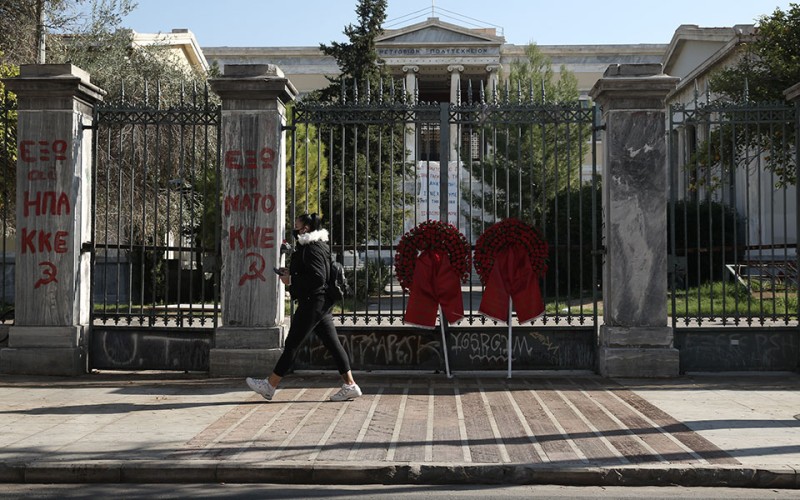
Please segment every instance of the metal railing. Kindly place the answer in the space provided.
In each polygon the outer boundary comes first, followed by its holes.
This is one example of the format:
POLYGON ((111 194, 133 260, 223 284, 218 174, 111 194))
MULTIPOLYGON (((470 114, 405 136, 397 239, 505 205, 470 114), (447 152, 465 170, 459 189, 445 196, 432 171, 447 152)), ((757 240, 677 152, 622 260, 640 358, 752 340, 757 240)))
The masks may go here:
MULTIPOLYGON (((550 246, 549 268, 542 289, 547 309, 537 324, 573 326, 596 325, 599 276, 596 250, 599 246, 600 198, 596 167, 595 109, 580 102, 551 103, 531 90, 486 94, 483 88, 466 81, 456 103, 423 103, 400 83, 391 81, 375 87, 346 85, 337 103, 302 102, 295 105, 291 120, 292 139, 289 157, 290 220, 304 212, 321 212, 331 235, 332 248, 349 272, 353 294, 335 315, 341 325, 400 324, 408 297, 395 279, 393 267, 397 242, 405 232, 427 219, 442 219, 441 211, 448 211, 447 217, 473 244, 490 224, 507 217, 518 217, 542 231, 550 246)), ((493 323, 477 312, 483 288, 474 272, 462 289, 467 324, 493 323)))
POLYGON ((798 196, 796 139, 797 114, 795 106, 785 103, 699 103, 673 106, 669 111, 669 146, 671 183, 670 220, 670 307, 673 327, 713 325, 796 325, 798 320, 798 233, 797 206, 798 196))
POLYGON ((173 104, 164 105, 159 89, 141 102, 119 102, 101 105, 96 109, 94 126, 93 259, 93 320, 95 324, 183 326, 217 326, 219 309, 219 271, 220 211, 219 142, 221 109, 206 90, 181 91, 173 104))

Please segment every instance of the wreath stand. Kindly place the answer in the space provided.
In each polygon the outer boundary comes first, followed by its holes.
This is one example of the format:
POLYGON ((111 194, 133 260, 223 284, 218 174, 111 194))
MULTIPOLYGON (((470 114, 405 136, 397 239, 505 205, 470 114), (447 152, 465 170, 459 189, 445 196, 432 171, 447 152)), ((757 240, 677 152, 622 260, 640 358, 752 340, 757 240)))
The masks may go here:
POLYGON ((442 342, 442 348, 444 356, 445 363, 446 373, 448 379, 453 377, 451 373, 449 365, 448 348, 446 340, 446 321, 441 304, 439 306, 440 327, 442 342))
POLYGON ((507 373, 507 378, 510 379, 512 378, 512 317, 512 305, 513 301, 511 297, 509 297, 508 322, 508 335, 507 352, 508 356, 507 373))

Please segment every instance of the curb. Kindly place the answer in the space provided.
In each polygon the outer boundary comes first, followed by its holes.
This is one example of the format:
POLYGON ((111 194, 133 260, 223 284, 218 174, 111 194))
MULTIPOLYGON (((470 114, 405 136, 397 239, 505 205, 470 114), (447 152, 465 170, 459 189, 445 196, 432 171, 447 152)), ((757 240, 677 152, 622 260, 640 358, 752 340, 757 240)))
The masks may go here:
POLYGON ((440 464, 396 463, 381 465, 370 463, 349 463, 345 466, 335 463, 300 464, 296 462, 236 463, 213 461, 193 461, 189 463, 167 463, 160 461, 120 461, 103 461, 8 463, 0 465, 0 483, 54 484, 59 483, 247 483, 304 484, 545 484, 572 486, 645 486, 726 487, 800 489, 800 475, 794 468, 710 467, 552 467, 530 464, 440 464))

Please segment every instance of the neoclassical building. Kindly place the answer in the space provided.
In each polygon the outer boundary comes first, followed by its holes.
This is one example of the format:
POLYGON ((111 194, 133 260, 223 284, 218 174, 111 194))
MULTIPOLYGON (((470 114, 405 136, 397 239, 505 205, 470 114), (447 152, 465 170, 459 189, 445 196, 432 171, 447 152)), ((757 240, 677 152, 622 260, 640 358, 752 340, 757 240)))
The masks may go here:
MULTIPOLYGON (((495 28, 469 28, 445 22, 435 16, 424 21, 397 29, 387 29, 377 40, 378 55, 382 58, 389 74, 398 79, 403 78, 409 90, 417 89, 421 101, 442 102, 453 101, 460 80, 462 89, 467 89, 470 81, 476 93, 481 83, 490 90, 504 75, 508 75, 512 61, 525 57, 525 46, 506 43, 503 36, 498 35, 495 28)), ((210 63, 217 63, 222 70, 226 64, 274 64, 281 68, 302 95, 328 85, 325 77, 337 75, 339 71, 335 60, 321 53, 318 47, 203 47, 203 53, 210 63)), ((576 75, 581 93, 585 96, 609 64, 646 63, 661 63, 667 49, 667 44, 634 44, 630 45, 540 45, 539 50, 552 61, 554 71, 559 71, 562 65, 576 75)))

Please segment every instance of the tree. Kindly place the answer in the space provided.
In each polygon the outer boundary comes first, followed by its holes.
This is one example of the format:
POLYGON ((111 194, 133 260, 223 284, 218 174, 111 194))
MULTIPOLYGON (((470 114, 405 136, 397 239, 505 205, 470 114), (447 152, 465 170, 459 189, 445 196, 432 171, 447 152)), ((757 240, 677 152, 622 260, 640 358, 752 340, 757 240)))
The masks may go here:
POLYGON ((89 72, 93 83, 107 91, 106 101, 113 102, 124 96, 128 102, 145 101, 157 106, 178 105, 184 90, 197 86, 202 90, 207 75, 186 68, 178 59, 166 42, 149 45, 135 44, 133 31, 121 28, 122 20, 135 6, 130 0, 92 0, 90 14, 78 31, 55 38, 48 46, 48 61, 56 63, 69 62, 89 72))
POLYGON ((525 48, 525 58, 512 62, 510 74, 505 88, 491 89, 487 99, 490 103, 489 112, 497 118, 488 117, 489 124, 482 130, 484 156, 478 164, 472 166, 471 174, 482 186, 481 191, 462 189, 464 199, 473 209, 473 231, 479 235, 486 223, 511 215, 541 226, 547 203, 565 189, 579 186, 582 161, 589 151, 583 146, 591 135, 591 123, 582 118, 576 77, 562 65, 558 74, 553 71, 551 62, 534 43, 525 48), (520 117, 520 123, 510 124, 506 119, 513 116, 520 117))
MULTIPOLYGON (((294 141, 286 140, 286 158, 294 162, 294 172, 291 163, 287 164, 286 173, 286 182, 287 190, 294 186, 294 198, 286 201, 293 204, 298 215, 315 212, 324 216, 327 205, 323 195, 328 192, 329 174, 328 160, 326 154, 327 150, 324 139, 320 137, 318 129, 314 124, 297 123, 294 132, 294 141), (294 151, 289 150, 293 147, 294 151)), ((292 214, 287 211, 287 227, 293 227, 292 214)), ((292 116, 294 106, 290 104, 287 108, 287 115, 292 116)))
POLYGON ((376 89, 381 73, 380 60, 377 53, 375 39, 383 33, 382 25, 386 18, 387 0, 359 0, 356 12, 359 21, 357 25, 348 24, 343 31, 350 41, 343 43, 333 41, 330 45, 320 44, 320 49, 324 54, 335 58, 340 69, 340 75, 333 77, 327 77, 329 81, 329 86, 319 92, 319 100, 326 102, 331 102, 340 98, 344 81, 349 81, 363 84, 368 80, 376 89))
POLYGON ((122 82, 126 82, 125 95, 130 102, 145 96, 144 82, 149 81, 148 96, 155 104, 157 93, 163 103, 178 101, 181 86, 204 85, 206 75, 184 70, 166 44, 135 45, 132 31, 121 28, 124 17, 136 8, 134 0, 0 0, 0 59, 0 63, 17 65, 37 63, 37 6, 43 5, 46 13, 47 63, 71 63, 90 73, 93 83, 107 91, 106 101, 115 101, 122 92, 122 82), (161 91, 157 90, 157 82, 161 82, 161 91))
MULTIPOLYGON (((719 188, 722 181, 738 169, 754 168, 754 162, 763 161, 764 169, 775 174, 777 188, 796 184, 795 153, 795 123, 789 123, 784 127, 776 126, 762 127, 748 117, 759 111, 755 108, 767 106, 769 102, 784 106, 784 91, 800 81, 800 5, 792 3, 787 11, 776 10, 769 16, 759 17, 753 42, 741 45, 739 61, 711 75, 709 87, 717 98, 710 106, 708 111, 718 111, 741 122, 735 126, 724 124, 709 131, 686 166, 689 171, 693 189, 704 188, 711 191, 719 188), (731 106, 740 106, 735 111, 731 106)), ((699 127, 709 127, 708 123, 697 123, 699 127)))
POLYGON ((742 102, 746 98, 753 102, 782 101, 784 91, 800 81, 800 5, 791 2, 787 11, 777 9, 770 15, 761 16, 757 22, 754 42, 741 45, 741 56, 736 64, 720 70, 713 75, 710 82, 711 90, 725 99, 735 102, 742 102))
MULTIPOLYGON (((0 0, 0 51, 4 52, 3 62, 17 65, 39 63, 38 55, 40 40, 49 50, 52 45, 58 45, 63 34, 86 34, 96 31, 98 23, 106 23, 112 20, 114 26, 118 25, 120 20, 136 6, 131 0, 0 0), (44 22, 40 25, 40 11, 44 22)), ((53 62, 47 57, 45 62, 53 62)))
POLYGON ((390 245, 392 236, 396 237, 403 225, 403 214, 411 198, 391 192, 391 186, 401 186, 406 168, 402 144, 403 122, 395 122, 380 113, 389 109, 392 89, 379 65, 375 41, 383 31, 381 26, 386 16, 387 0, 359 0, 356 10, 358 25, 347 25, 344 31, 350 41, 319 45, 322 52, 335 58, 341 71, 338 77, 329 77, 329 86, 314 94, 298 105, 300 119, 297 124, 306 124, 321 127, 331 172, 327 195, 328 202, 322 201, 323 211, 330 207, 328 216, 334 245, 363 245, 377 240, 390 245), (333 125, 340 116, 352 113, 355 108, 360 109, 360 117, 370 113, 380 117, 372 124, 333 125))
MULTIPOLYGON (((6 91, 2 81, 0 81, 0 228, 7 233, 12 233, 15 227, 14 218, 16 175, 16 128, 17 116, 15 95, 6 91)), ((0 79, 14 77, 18 72, 18 66, 0 63, 0 79)), ((0 234, 1 239, 8 234, 0 234)), ((2 52, 0 52, 0 61, 2 60, 2 52)))

